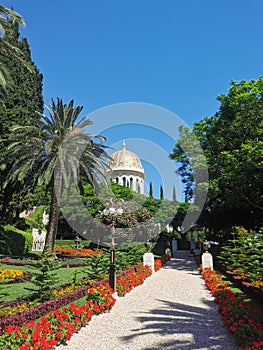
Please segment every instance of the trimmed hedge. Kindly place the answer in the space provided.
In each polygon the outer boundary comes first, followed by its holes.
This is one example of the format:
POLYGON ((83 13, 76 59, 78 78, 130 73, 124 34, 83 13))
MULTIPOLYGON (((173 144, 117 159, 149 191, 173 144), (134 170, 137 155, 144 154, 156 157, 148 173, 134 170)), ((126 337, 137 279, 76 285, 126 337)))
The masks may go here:
POLYGON ((0 254, 6 254, 15 256, 19 256, 27 253, 31 251, 32 247, 33 240, 32 233, 30 232, 26 232, 18 229, 10 225, 5 225, 7 226, 0 226, 0 254))

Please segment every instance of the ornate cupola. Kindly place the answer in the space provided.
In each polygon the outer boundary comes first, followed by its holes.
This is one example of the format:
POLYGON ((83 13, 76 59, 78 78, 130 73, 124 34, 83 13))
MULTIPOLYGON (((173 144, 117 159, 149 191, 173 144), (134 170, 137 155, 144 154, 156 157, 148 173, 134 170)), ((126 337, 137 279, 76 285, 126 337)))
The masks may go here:
POLYGON ((116 152, 112 154, 111 159, 109 164, 111 169, 110 175, 110 179, 115 182, 123 186, 131 188, 132 190, 142 194, 144 194, 144 179, 146 176, 140 160, 137 155, 132 152, 127 150, 125 142, 123 142, 121 150, 116 152))

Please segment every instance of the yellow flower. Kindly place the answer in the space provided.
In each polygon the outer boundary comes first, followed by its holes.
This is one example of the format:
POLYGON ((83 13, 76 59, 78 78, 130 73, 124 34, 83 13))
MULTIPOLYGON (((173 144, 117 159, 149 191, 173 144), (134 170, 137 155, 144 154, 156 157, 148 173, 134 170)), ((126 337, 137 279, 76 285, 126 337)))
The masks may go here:
POLYGON ((7 279, 13 279, 19 276, 22 276, 23 275, 23 271, 22 270, 6 269, 0 269, 0 279, 4 280, 7 279))

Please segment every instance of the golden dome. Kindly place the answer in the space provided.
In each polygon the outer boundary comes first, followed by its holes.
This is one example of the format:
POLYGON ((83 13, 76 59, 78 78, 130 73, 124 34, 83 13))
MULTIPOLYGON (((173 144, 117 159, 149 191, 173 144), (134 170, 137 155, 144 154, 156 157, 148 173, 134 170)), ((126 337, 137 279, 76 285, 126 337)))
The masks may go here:
POLYGON ((111 157, 110 166, 112 171, 123 170, 132 170, 144 174, 144 170, 142 166, 141 162, 137 155, 132 152, 127 150, 125 142, 123 142, 122 148, 120 151, 116 151, 111 157))

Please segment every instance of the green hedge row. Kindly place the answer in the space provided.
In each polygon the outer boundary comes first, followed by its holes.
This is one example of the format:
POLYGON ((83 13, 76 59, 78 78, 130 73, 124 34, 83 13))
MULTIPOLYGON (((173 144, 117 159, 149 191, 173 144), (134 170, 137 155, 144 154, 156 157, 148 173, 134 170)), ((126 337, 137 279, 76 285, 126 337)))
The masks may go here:
POLYGON ((0 254, 6 254, 11 255, 18 256, 31 252, 33 240, 32 233, 27 231, 27 232, 18 229, 10 225, 6 225, 4 226, 0 226, 0 254))

